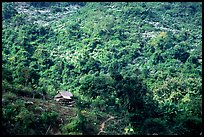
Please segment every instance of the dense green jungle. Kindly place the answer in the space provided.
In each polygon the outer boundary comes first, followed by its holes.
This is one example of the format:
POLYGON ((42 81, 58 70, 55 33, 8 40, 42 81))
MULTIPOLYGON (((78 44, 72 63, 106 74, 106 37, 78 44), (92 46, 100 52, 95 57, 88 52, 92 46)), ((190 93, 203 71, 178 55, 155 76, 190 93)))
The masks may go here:
POLYGON ((202 135, 202 2, 2 2, 2 129, 2 134, 19 135, 202 135), (74 104, 71 106, 53 99, 60 91, 70 91, 73 95, 74 104))

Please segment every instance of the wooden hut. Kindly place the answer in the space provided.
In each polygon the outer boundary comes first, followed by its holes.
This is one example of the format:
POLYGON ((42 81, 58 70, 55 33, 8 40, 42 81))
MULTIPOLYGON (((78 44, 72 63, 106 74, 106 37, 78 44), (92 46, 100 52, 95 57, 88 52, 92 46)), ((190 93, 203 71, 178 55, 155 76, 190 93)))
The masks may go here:
POLYGON ((73 94, 71 92, 65 91, 58 91, 56 97, 55 95, 54 100, 58 102, 62 102, 68 104, 73 104, 74 103, 73 98, 72 100, 73 94))

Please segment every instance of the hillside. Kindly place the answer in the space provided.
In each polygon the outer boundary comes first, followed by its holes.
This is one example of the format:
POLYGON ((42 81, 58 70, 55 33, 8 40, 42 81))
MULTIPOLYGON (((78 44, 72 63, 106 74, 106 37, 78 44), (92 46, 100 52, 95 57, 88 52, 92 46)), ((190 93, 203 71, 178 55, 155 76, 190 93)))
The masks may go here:
POLYGON ((2 118, 3 134, 30 134, 95 135, 99 134, 112 135, 148 135, 152 134, 165 135, 190 135, 200 135, 202 131, 202 9, 202 2, 196 2, 76 2, 2 2, 2 9, 2 118), (76 103, 73 107, 60 104, 53 99, 59 90, 69 91, 73 93, 76 103), (48 97, 44 101, 38 94, 48 97))

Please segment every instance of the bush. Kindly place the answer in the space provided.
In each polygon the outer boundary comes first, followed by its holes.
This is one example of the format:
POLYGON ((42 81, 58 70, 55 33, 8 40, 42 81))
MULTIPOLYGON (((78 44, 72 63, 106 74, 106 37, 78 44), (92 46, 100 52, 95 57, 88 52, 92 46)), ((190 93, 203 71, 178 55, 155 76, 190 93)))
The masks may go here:
POLYGON ((54 6, 52 6, 51 11, 53 13, 62 12, 64 10, 60 7, 54 6))
POLYGON ((14 5, 11 3, 7 2, 3 2, 2 5, 2 19, 4 20, 5 19, 9 19, 17 14, 17 10, 16 12, 14 5))
POLYGON ((48 7, 56 4, 56 2, 29 2, 30 5, 34 7, 40 8, 44 7, 48 7))
POLYGON ((178 122, 176 122, 172 129, 173 132, 178 135, 200 135, 200 134, 202 131, 202 118, 194 117, 184 117, 180 119, 178 119, 178 122))
POLYGON ((82 124, 80 120, 78 118, 74 119, 69 123, 65 125, 62 127, 61 126, 62 134, 69 134, 69 135, 73 133, 76 134, 80 134, 81 133, 81 129, 82 125, 80 124, 82 124))
POLYGON ((155 133, 161 135, 168 134, 167 129, 168 128, 166 123, 165 121, 160 119, 161 118, 149 118, 151 119, 146 119, 142 127, 143 134, 145 135, 149 134, 151 135, 155 133))

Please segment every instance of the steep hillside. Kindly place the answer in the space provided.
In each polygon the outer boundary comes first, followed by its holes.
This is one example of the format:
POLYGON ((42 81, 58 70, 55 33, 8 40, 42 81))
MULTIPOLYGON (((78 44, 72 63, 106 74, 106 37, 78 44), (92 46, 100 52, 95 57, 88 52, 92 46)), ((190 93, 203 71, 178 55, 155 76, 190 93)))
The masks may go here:
POLYGON ((3 110, 3 122, 4 134, 89 134, 121 135, 125 134, 138 135, 157 134, 161 135, 166 134, 200 134, 202 130, 202 86, 202 11, 201 13, 202 3, 197 2, 86 2, 14 2, 10 3, 2 3, 2 88, 3 92, 2 101, 7 102, 2 104, 3 110), (52 101, 58 90, 64 90, 72 92, 76 98, 76 106, 67 109, 62 106, 58 106, 56 101, 52 101), (33 93, 49 96, 49 100, 34 99, 23 96, 33 94, 33 93), (31 110, 25 106, 27 101, 33 101, 31 110), (37 107, 48 109, 44 112, 34 112, 37 107), (70 120, 64 123, 59 122, 60 117, 70 120), (28 127, 34 124, 34 128, 28 131, 28 127), (15 112, 16 107, 21 108, 19 112, 15 112), (56 132, 51 128, 57 126, 56 132), (37 129, 39 124, 43 129, 37 129), (10 98, 15 102, 9 102, 10 98), (43 120, 41 124, 38 119, 43 120))

